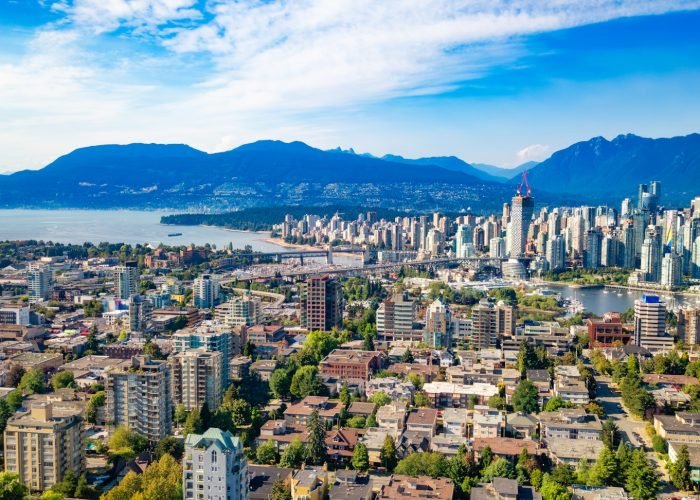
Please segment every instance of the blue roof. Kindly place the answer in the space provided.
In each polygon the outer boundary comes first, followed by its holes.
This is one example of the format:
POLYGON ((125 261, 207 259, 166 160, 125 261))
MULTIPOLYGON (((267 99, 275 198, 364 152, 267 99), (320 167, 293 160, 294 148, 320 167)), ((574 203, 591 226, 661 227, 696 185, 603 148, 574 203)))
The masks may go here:
POLYGON ((660 300, 659 296, 655 295, 642 294, 642 300, 643 302, 652 304, 653 303, 658 303, 661 301, 660 300))

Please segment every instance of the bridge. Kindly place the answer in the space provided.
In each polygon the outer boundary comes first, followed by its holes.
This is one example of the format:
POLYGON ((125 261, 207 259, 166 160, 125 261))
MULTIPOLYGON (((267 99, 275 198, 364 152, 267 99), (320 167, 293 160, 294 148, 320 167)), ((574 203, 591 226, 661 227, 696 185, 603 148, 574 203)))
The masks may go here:
POLYGON ((479 270, 488 267, 501 268, 502 259, 486 257, 466 258, 457 258, 446 257, 423 260, 388 262, 356 266, 322 269, 291 269, 284 271, 280 271, 237 276, 221 281, 222 284, 237 281, 246 281, 262 279, 302 279, 314 275, 355 276, 370 273, 374 271, 397 271, 404 267, 430 267, 434 268, 457 264, 464 264, 468 267, 479 270))
POLYGON ((298 259, 303 266, 304 262, 304 258, 324 258, 327 264, 333 264, 333 253, 350 253, 366 255, 369 251, 361 247, 345 246, 338 246, 315 250, 286 250, 275 252, 264 252, 238 253, 231 257, 220 259, 220 267, 233 267, 237 259, 241 258, 248 259, 251 263, 258 262, 262 259, 273 258, 278 265, 287 259, 298 259))

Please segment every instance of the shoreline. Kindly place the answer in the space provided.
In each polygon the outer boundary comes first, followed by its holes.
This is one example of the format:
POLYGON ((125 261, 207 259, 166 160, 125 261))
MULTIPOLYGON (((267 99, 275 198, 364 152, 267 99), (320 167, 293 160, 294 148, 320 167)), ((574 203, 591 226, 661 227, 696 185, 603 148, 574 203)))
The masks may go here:
POLYGON ((633 285, 624 285, 611 283, 605 284, 578 284, 570 282, 560 281, 547 281, 542 280, 532 283, 536 285, 541 284, 551 286, 567 287, 574 289, 582 289, 605 288, 634 291, 656 295, 674 295, 694 297, 700 296, 700 293, 696 293, 685 290, 686 291, 674 291, 660 288, 658 289, 633 285))

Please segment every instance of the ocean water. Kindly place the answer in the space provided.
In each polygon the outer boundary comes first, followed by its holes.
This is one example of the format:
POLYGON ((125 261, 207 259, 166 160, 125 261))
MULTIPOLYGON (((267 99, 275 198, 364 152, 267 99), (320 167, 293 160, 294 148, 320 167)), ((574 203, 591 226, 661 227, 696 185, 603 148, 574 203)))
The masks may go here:
POLYGON ((89 242, 96 244, 101 242, 157 245, 161 243, 175 245, 184 245, 192 243, 200 245, 209 243, 219 248, 232 243, 234 248, 243 248, 249 244, 257 251, 270 252, 283 250, 283 246, 264 241, 270 233, 235 231, 212 227, 160 225, 160 217, 173 212, 117 210, 44 210, 10 209, 0 211, 0 241, 29 239, 78 244, 89 242), (182 233, 182 236, 168 237, 169 233, 182 233))

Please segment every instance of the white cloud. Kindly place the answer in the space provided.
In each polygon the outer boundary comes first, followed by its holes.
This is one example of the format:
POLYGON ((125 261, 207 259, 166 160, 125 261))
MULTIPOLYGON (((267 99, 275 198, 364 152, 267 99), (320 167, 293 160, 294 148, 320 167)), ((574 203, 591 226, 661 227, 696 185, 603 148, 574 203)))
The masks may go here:
POLYGON ((516 155, 519 163, 520 164, 530 161, 541 161, 547 158, 552 153, 553 149, 552 146, 540 144, 532 144, 518 151, 516 155))
MULTIPOLYGON (((47 0, 64 18, 38 31, 21 59, 0 66, 0 143, 5 145, 3 164, 38 166, 71 147, 102 142, 154 141, 185 142, 207 150, 227 148, 260 137, 289 139, 333 137, 333 126, 323 122, 322 114, 332 111, 351 112, 369 103, 410 96, 436 94, 456 88, 461 82, 485 75, 496 65, 516 62, 524 53, 519 36, 627 16, 700 7, 699 0, 320 0, 47 0), (117 41, 104 51, 98 42, 108 36, 117 41), (40 135, 45 146, 38 151, 32 146, 40 135), (204 61, 211 62, 206 72, 200 73, 204 61), (145 58, 146 47, 159 46, 145 58), (135 44, 144 50, 131 51, 135 44)), ((526 155, 544 154, 541 150, 524 148, 526 155)))

